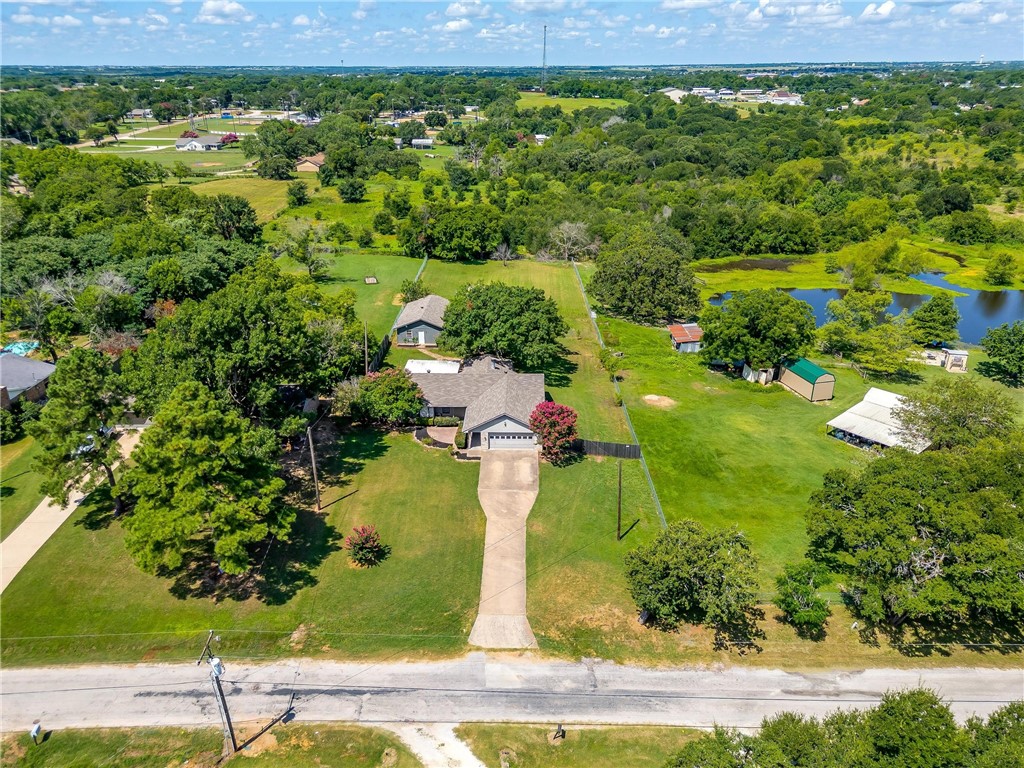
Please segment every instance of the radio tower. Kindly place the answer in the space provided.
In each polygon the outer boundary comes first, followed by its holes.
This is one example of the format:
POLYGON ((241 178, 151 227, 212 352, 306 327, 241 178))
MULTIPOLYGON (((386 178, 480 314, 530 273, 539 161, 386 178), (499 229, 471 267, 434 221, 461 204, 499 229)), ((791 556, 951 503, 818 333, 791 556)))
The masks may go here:
POLYGON ((543 30, 543 43, 542 64, 541 87, 541 92, 546 92, 546 39, 547 25, 544 25, 543 30))

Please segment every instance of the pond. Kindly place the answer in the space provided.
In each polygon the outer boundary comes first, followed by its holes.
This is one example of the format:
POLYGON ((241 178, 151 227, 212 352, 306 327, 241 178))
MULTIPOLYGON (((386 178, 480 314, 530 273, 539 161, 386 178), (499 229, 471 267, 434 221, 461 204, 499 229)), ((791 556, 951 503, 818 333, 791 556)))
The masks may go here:
MULTIPOLYGON (((968 289, 948 283, 942 274, 922 273, 913 277, 932 286, 959 292, 967 295, 953 297, 962 318, 958 328, 961 341, 973 344, 979 343, 989 328, 1024 319, 1024 290, 983 291, 968 289)), ((806 302, 812 306, 818 327, 826 322, 826 306, 828 302, 845 295, 846 289, 783 289, 793 297, 806 302)), ((887 311, 895 315, 904 310, 911 312, 929 297, 923 295, 894 293, 892 302, 887 311)), ((728 292, 711 297, 711 304, 720 304, 732 294, 728 292)))

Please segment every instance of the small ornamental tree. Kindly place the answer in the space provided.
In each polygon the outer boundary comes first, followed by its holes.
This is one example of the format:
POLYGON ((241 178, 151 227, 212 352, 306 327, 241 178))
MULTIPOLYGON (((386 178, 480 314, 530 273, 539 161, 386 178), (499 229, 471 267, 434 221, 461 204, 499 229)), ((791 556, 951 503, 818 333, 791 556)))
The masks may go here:
POLYGON ((540 441, 543 457, 555 465, 563 465, 569 463, 576 455, 574 444, 577 438, 577 415, 574 409, 566 405, 546 401, 539 404, 531 414, 529 426, 537 434, 540 441))
POLYGON ((369 374, 362 380, 356 406, 357 411, 364 419, 388 425, 397 425, 416 417, 423 406, 423 397, 419 387, 405 371, 396 369, 386 370, 369 374))
POLYGON ((286 189, 286 198, 289 207, 296 207, 304 205, 308 203, 310 199, 308 188, 305 182, 299 180, 289 183, 286 189))
POLYGON ((198 138, 199 134, 195 131, 191 130, 185 130, 180 134, 180 138, 198 138))
POLYGON ((352 561, 363 567, 371 567, 383 561, 389 553, 390 549, 387 545, 382 544, 379 534, 374 525, 364 525, 353 528, 353 534, 345 538, 344 548, 349 551, 352 561))
POLYGON ((224 146, 232 145, 240 142, 240 139, 236 133, 231 132, 223 135, 220 140, 220 144, 224 146))

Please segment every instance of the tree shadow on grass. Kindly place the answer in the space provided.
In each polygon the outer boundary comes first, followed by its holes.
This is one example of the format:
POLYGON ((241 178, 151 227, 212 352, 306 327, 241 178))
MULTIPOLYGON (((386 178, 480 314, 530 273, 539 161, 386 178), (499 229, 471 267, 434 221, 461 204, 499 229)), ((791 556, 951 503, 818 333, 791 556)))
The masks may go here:
POLYGON ((568 357, 571 353, 567 352, 546 365, 535 370, 531 369, 523 371, 529 373, 543 373, 545 377, 545 385, 560 388, 568 388, 572 382, 571 378, 578 370, 579 365, 568 357))
POLYGON ((983 655, 1024 655, 1024 623, 988 616, 958 622, 947 619, 903 624, 897 627, 885 624, 872 627, 879 635, 884 636, 892 647, 905 657, 924 658, 933 656, 948 657, 955 649, 965 648, 983 655))
POLYGON ((338 431, 336 438, 326 445, 317 442, 317 457, 321 483, 341 487, 351 484, 351 478, 362 470, 366 464, 383 456, 390 449, 385 439, 386 433, 380 429, 357 427, 348 427, 338 431))
MULTIPOLYGON (((114 504, 110 486, 102 485, 91 492, 79 506, 79 510, 82 514, 73 524, 91 531, 107 529, 116 519, 114 512, 114 504)), ((78 492, 71 492, 73 496, 78 492)))
POLYGON ((743 655, 750 653, 761 653, 764 649, 756 642, 767 637, 759 623, 764 620, 764 612, 759 608, 751 606, 729 621, 712 625, 708 625, 707 618, 703 611, 687 611, 675 620, 660 622, 652 618, 648 623, 652 628, 668 632, 677 632, 681 623, 711 626, 714 632, 713 647, 715 651, 733 651, 743 655))
POLYGON ((169 592, 179 599, 198 598, 212 598, 216 600, 244 601, 254 598, 268 605, 279 605, 288 602, 299 590, 316 585, 319 567, 329 555, 340 548, 341 538, 336 529, 328 523, 325 516, 306 509, 297 509, 290 540, 286 542, 274 540, 263 543, 257 549, 252 560, 257 564, 249 574, 234 576, 221 573, 211 553, 197 550, 185 559, 191 564, 181 571, 164 571, 157 574, 173 580, 169 592))
POLYGON ((776 613, 773 619, 779 624, 783 624, 792 628, 798 637, 802 639, 814 642, 823 642, 826 638, 825 624, 820 626, 795 624, 783 613, 776 613))
POLYGON ((1024 381, 1014 377, 1008 369, 1000 363, 992 361, 981 361, 976 364, 976 369, 978 373, 985 377, 996 381, 1010 388, 1019 388, 1024 386, 1024 381))

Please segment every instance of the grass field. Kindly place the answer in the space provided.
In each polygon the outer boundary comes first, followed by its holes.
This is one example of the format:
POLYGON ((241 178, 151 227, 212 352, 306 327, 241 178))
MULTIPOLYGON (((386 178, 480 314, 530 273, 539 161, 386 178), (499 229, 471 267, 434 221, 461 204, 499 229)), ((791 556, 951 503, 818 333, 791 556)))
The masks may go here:
MULTIPOLYGON (((212 132, 235 132, 241 134, 254 131, 261 121, 248 121, 240 119, 223 119, 219 118, 197 118, 196 123, 196 132, 202 135, 212 132)), ((125 134, 129 130, 137 130, 136 136, 143 138, 167 138, 178 139, 184 130, 189 130, 187 122, 170 125, 160 125, 149 119, 148 123, 135 121, 130 127, 124 129, 125 134)))
POLYGON ((520 92, 516 103, 517 109, 538 109, 545 106, 560 106, 564 112, 570 113, 590 107, 594 107, 614 109, 625 105, 629 102, 622 99, 614 98, 587 98, 555 97, 537 92, 520 92))
POLYGON ((0 540, 4 539, 25 519, 44 497, 38 487, 42 478, 32 468, 33 461, 39 453, 38 445, 32 438, 26 437, 18 441, 0 446, 0 540))
MULTIPOLYGON (((734 257, 693 262, 693 270, 703 282, 702 293, 705 297, 721 292, 773 287, 782 288, 846 288, 839 273, 826 273, 825 265, 828 254, 819 253, 805 256, 734 257), (771 261, 771 267, 751 268, 764 261, 771 261)), ((945 273, 948 282, 968 288, 996 290, 1000 288, 985 283, 983 274, 986 263, 996 253, 1005 250, 1016 254, 1019 261, 1024 262, 1024 246, 962 246, 923 236, 916 236, 901 242, 904 252, 921 254, 926 270, 945 273)), ((931 295, 942 290, 917 280, 880 276, 881 289, 893 292, 931 295)), ((1024 270, 1013 285, 1008 288, 1024 289, 1024 270)), ((842 259, 842 250, 837 255, 842 259)))
POLYGON ((124 142, 116 145, 84 148, 78 150, 88 154, 99 154, 138 159, 157 163, 164 167, 169 168, 179 162, 183 163, 193 168, 211 173, 226 170, 235 170, 243 167, 249 161, 239 149, 228 149, 206 152, 179 152, 174 148, 173 143, 148 145, 144 142, 124 142), (157 151, 142 151, 148 146, 162 146, 157 151))
MULTIPOLYGON (((366 321, 372 336, 378 341, 382 335, 390 330, 401 308, 398 297, 403 280, 414 278, 422 261, 391 252, 375 250, 346 249, 337 253, 328 255, 330 263, 328 276, 317 284, 328 296, 345 288, 354 290, 356 294, 356 311, 359 318, 366 321), (364 278, 371 275, 377 278, 377 284, 366 284, 364 278)), ((305 274, 304 268, 289 257, 282 257, 277 261, 284 271, 297 274, 305 274)))
POLYGON ((196 193, 206 195, 229 194, 238 195, 247 199, 253 207, 260 221, 268 221, 287 206, 286 188, 289 182, 254 178, 224 178, 196 184, 192 188, 196 193))
POLYGON ((514 760, 506 751, 508 763, 516 768, 661 768, 671 756, 687 742, 701 736, 699 732, 682 728, 629 727, 607 728, 567 727, 565 739, 553 743, 548 739, 555 729, 547 726, 480 724, 466 724, 458 727, 456 733, 470 745, 475 755, 489 768, 501 768, 502 750, 510 750, 515 756, 514 760))
POLYGON ((289 550, 272 554, 263 570, 262 598, 189 598, 170 581, 141 573, 125 553, 122 529, 109 518, 109 505, 86 504, 57 532, 5 591, 2 606, 2 659, 5 664, 29 664, 50 661, 131 661, 187 658, 194 655, 196 640, 212 627, 223 637, 217 651, 230 658, 305 654, 357 658, 395 654, 412 657, 462 652, 474 618, 479 592, 484 520, 476 498, 477 465, 453 461, 445 452, 421 447, 407 434, 384 436, 374 432, 352 432, 318 446, 324 507, 324 514, 301 513, 289 550), (374 523, 393 553, 382 565, 372 569, 353 569, 340 543, 355 525, 374 523), (61 578, 54 578, 54 563, 61 563, 61 578))
MULTIPOLYGON (((39 747, 34 746, 27 735, 6 737, 0 765, 30 768, 64 768, 68 766, 102 766, 106 768, 165 768, 170 765, 215 768, 219 760, 223 741, 221 733, 214 729, 142 728, 56 731, 39 747)), ((395 768, 415 768, 422 765, 394 736, 374 728, 328 724, 300 725, 292 723, 277 726, 236 757, 240 764, 257 768, 317 768, 328 765, 361 766, 372 767, 386 764, 395 768), (385 750, 390 751, 384 763, 385 750)), ((243 739, 249 729, 242 726, 237 730, 243 739)))

